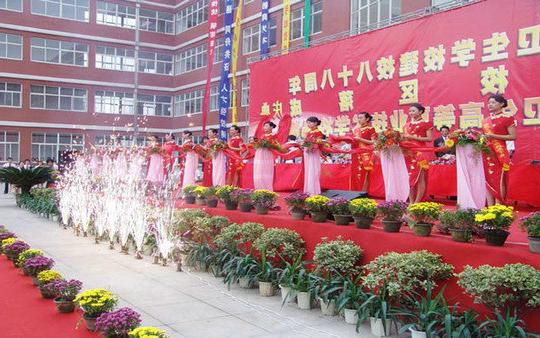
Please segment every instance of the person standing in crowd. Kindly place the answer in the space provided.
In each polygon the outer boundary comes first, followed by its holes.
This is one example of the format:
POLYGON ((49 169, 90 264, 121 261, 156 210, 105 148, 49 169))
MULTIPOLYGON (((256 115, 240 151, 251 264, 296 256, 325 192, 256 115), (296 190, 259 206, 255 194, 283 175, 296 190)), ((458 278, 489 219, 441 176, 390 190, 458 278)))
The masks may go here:
MULTIPOLYGON (((13 158, 12 157, 8 157, 7 160, 7 162, 3 164, 3 168, 16 167, 18 166, 13 162, 13 158)), ((6 181, 4 185, 4 194, 8 194, 10 189, 10 186, 8 182, 6 181)))
POLYGON ((56 175, 58 170, 58 166, 55 164, 55 160, 51 158, 47 158, 46 166, 49 170, 46 185, 47 188, 51 188, 54 187, 56 179, 56 175))
POLYGON ((372 148, 376 134, 375 128, 371 125, 372 117, 369 113, 365 112, 358 113, 358 125, 353 130, 354 142, 355 140, 354 148, 362 150, 368 150, 370 152, 354 154, 352 156, 352 166, 351 175, 353 175, 351 181, 353 190, 357 190, 360 189, 367 192, 369 184, 369 175, 373 168, 372 148))
MULTIPOLYGON (((294 135, 289 135, 287 139, 286 145, 287 144, 295 144, 298 142, 298 138, 294 135)), ((301 158, 296 158, 292 159, 282 160, 282 163, 299 163, 301 162, 301 158)), ((288 148, 288 151, 293 151, 298 149, 297 147, 293 146, 292 146, 288 148)))
POLYGON ((232 125, 229 130, 230 138, 228 141, 228 148, 236 154, 238 155, 238 158, 228 158, 227 183, 228 185, 239 186, 241 181, 241 173, 243 166, 243 162, 241 158, 241 154, 244 149, 244 144, 243 140, 240 135, 241 130, 238 126, 232 125))
POLYGON ((213 128, 213 129, 208 130, 208 139, 205 147, 208 154, 210 155, 212 162, 211 169, 212 167, 212 186, 222 186, 226 184, 226 157, 222 149, 224 148, 224 144, 218 137, 218 129, 213 128))
POLYGON ((22 169, 31 169, 32 167, 31 161, 29 159, 25 159, 22 163, 19 168, 22 169))
MULTIPOLYGON (((413 149, 406 151, 407 168, 409 172, 410 195, 409 199, 411 203, 418 203, 423 199, 426 192, 427 184, 427 171, 429 168, 429 162, 426 155, 422 152, 413 149)), ((408 141, 408 143, 414 147, 425 147, 428 142, 432 142, 432 135, 433 123, 424 121, 423 115, 425 112, 425 107, 418 103, 410 105, 409 112, 409 120, 404 128, 404 133, 402 137, 402 141, 408 141)))
POLYGON ((489 154, 483 154, 484 164, 484 168, 487 184, 487 199, 488 205, 494 205, 497 201, 502 202, 506 201, 508 172, 510 169, 510 156, 506 146, 506 141, 514 141, 516 138, 516 123, 513 117, 504 115, 503 109, 507 107, 508 103, 505 97, 499 94, 489 96, 488 104, 488 108, 490 115, 483 120, 482 127, 484 134, 487 139, 487 144, 491 151, 489 154))
POLYGON ((321 163, 321 151, 319 148, 324 139, 324 134, 317 128, 321 125, 321 120, 314 116, 312 116, 307 119, 307 125, 309 129, 304 138, 304 144, 308 146, 304 148, 304 155, 303 159, 304 163, 304 187, 303 189, 304 193, 311 195, 316 195, 321 193, 320 183, 321 163))
POLYGON ((182 187, 195 184, 196 179, 196 175, 198 164, 198 156, 194 149, 194 144, 192 138, 192 132, 187 130, 183 132, 182 140, 183 138, 181 149, 184 155, 182 187))
MULTIPOLYGON (((274 156, 271 149, 263 147, 259 147, 255 152, 253 171, 254 189, 261 189, 273 191, 274 171, 275 170, 274 163, 274 156)), ((273 131, 276 126, 273 122, 269 121, 264 123, 263 127, 264 135, 259 139, 270 144, 278 144, 276 137, 273 135, 273 131)))
MULTIPOLYGON (((434 147, 443 147, 445 146, 445 142, 449 139, 450 128, 448 126, 444 125, 442 126, 441 126, 439 130, 441 135, 439 136, 441 137, 436 138, 433 143, 434 147)), ((451 150, 450 150, 435 152, 436 157, 440 158, 448 154, 455 154, 455 150, 453 149, 451 150)))
POLYGON ((146 150, 148 159, 148 169, 147 171, 146 180, 155 186, 159 186, 163 183, 165 179, 164 174, 164 163, 162 153, 162 148, 158 141, 157 136, 148 136, 148 145, 146 150))
POLYGON ((163 152, 164 164, 165 174, 167 175, 172 172, 173 168, 176 163, 176 157, 174 156, 175 152, 178 152, 178 147, 175 140, 175 136, 171 133, 165 134, 165 142, 163 146, 163 152))

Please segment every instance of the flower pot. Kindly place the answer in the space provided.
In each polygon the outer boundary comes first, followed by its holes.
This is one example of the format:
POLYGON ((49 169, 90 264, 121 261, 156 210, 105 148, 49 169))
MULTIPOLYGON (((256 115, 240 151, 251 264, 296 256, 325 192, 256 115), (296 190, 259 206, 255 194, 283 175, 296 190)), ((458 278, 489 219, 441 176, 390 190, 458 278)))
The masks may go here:
POLYGON ((471 234, 469 230, 465 229, 449 229, 451 235, 453 240, 457 242, 469 242, 471 237, 471 234))
POLYGON ((251 212, 252 208, 253 210, 253 205, 250 203, 240 203, 239 206, 240 211, 243 212, 251 212))
POLYGON ((412 328, 410 328, 411 336, 411 338, 426 338, 427 336, 426 332, 422 331, 417 331, 412 328))
POLYGON ((334 300, 330 300, 329 302, 325 302, 322 298, 319 298, 320 305, 322 314, 326 316, 333 316, 337 315, 336 301, 334 300))
POLYGON ((39 284, 37 277, 38 276, 31 276, 32 281, 33 285, 38 286, 39 284))
POLYGON ((302 220, 304 219, 306 214, 305 211, 301 210, 303 211, 291 211, 292 218, 295 220, 302 220))
POLYGON ((212 208, 216 208, 218 204, 218 200, 216 199, 210 199, 212 200, 207 200, 206 204, 207 204, 208 207, 212 208))
POLYGON ((269 210, 267 207, 263 206, 255 205, 256 213, 260 215, 264 215, 268 214, 268 210, 269 210))
POLYGON ((196 199, 195 196, 188 195, 184 197, 184 202, 187 204, 195 204, 196 199))
POLYGON ((270 297, 274 296, 274 288, 272 282, 263 282, 259 281, 259 295, 265 297, 270 297))
POLYGON ((60 298, 55 298, 54 301, 58 312, 63 313, 69 313, 73 312, 75 307, 75 303, 72 301, 67 301, 60 298))
POLYGON ((225 206, 226 210, 236 210, 238 206, 237 202, 231 201, 225 201, 225 206))
POLYGON ((529 247, 531 252, 536 253, 540 253, 540 237, 528 237, 529 247))
POLYGON ((326 222, 328 216, 326 212, 310 212, 312 221, 318 223, 322 223, 326 222))
POLYGON ((358 321, 358 317, 357 310, 355 309, 349 309, 345 308, 343 312, 344 314, 345 322, 348 324, 356 325, 358 321))
POLYGON ((386 331, 385 331, 382 320, 378 318, 371 317, 370 319, 371 333, 376 336, 379 337, 384 337, 389 336, 395 333, 395 329, 392 320, 387 319, 386 322, 386 331))
POLYGON ((15 262, 19 259, 18 258, 19 255, 15 253, 16 254, 12 253, 6 253, 7 258, 11 261, 14 262, 15 262))
POLYGON ((311 294, 308 292, 299 292, 297 293, 297 297, 298 307, 301 309, 306 310, 310 310, 311 308, 311 294))
POLYGON ((296 295, 296 291, 292 289, 289 287, 287 287, 280 285, 281 294, 282 302, 284 302, 291 303, 295 301, 296 295))
POLYGON ((399 232, 402 224, 402 221, 388 220, 384 220, 382 221, 383 225, 383 230, 386 232, 395 233, 399 232))
POLYGON ((349 225, 350 220, 350 216, 348 215, 340 215, 334 214, 335 224, 338 225, 346 226, 349 225))
POLYGON ((486 242, 488 245, 495 246, 503 246, 509 234, 509 232, 504 230, 489 230, 485 232, 486 236, 486 242))
POLYGON ((372 223, 373 223, 373 218, 362 216, 353 216, 354 221, 357 228, 362 229, 368 229, 370 228, 372 223))
POLYGON ((425 237, 430 236, 433 224, 429 223, 416 223, 413 228, 415 235, 422 237, 425 237))
POLYGON ((152 254, 154 250, 154 246, 150 245, 144 245, 143 248, 143 253, 145 256, 149 256, 152 255, 152 254))
POLYGON ((240 277, 239 280, 239 287, 247 289, 252 288, 252 284, 250 278, 246 277, 240 277))
POLYGON ((86 323, 87 329, 89 331, 94 332, 95 330, 95 325, 97 318, 98 317, 91 317, 85 314, 83 314, 83 317, 86 323))
POLYGON ((197 205, 201 206, 205 206, 206 204, 206 199, 204 198, 196 198, 195 203, 197 205))
POLYGON ((53 293, 55 292, 51 292, 42 288, 43 287, 39 287, 40 292, 43 298, 48 299, 54 299, 56 296, 57 295, 53 293))

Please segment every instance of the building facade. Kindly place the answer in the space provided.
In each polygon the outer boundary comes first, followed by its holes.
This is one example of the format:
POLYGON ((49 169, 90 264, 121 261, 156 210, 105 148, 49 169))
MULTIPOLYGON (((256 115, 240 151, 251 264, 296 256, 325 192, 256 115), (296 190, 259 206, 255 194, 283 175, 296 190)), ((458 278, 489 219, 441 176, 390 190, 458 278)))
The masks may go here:
MULTIPOLYGON (((144 135, 153 134, 161 136, 169 132, 178 133, 187 129, 200 133, 204 88, 207 72, 208 0, 0 0, 0 162, 10 157, 18 161, 28 158, 57 158, 59 151, 106 143, 114 136, 128 141, 137 125, 140 143, 144 143, 144 135), (138 7, 139 33, 136 28, 138 7)), ((358 34, 394 23, 405 13, 418 13, 427 7, 467 1, 432 0, 312 0, 310 38, 314 43, 342 35, 358 34)), ((247 124, 249 100, 249 61, 256 60, 260 53, 260 0, 243 0, 240 43, 238 56, 236 105, 240 127, 247 124)), ((213 64, 208 120, 208 127, 218 126, 218 87, 223 45, 223 15, 218 20, 217 49, 213 64)), ((282 1, 270 0, 270 54, 279 54, 281 50, 282 1)), ((291 0, 291 50, 303 45, 304 0, 291 0)))

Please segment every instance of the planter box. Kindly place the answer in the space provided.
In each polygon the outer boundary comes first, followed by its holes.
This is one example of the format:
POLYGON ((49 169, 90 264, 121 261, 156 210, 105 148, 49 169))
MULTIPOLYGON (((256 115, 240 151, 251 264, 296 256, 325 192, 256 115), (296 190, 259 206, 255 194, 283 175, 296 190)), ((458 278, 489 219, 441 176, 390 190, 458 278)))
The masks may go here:
POLYGON ((299 292, 297 293, 297 297, 298 307, 301 309, 306 310, 310 310, 311 308, 311 294, 308 292, 299 292))
POLYGON ((259 292, 260 296, 266 297, 270 297, 274 296, 274 288, 272 282, 263 282, 259 281, 259 292))
POLYGON ((392 335, 396 333, 395 326, 392 320, 387 319, 385 325, 386 323, 386 332, 385 332, 382 320, 378 318, 375 318, 371 317, 370 319, 371 333, 375 336, 380 337, 384 337, 392 335))
POLYGON ((345 321, 347 324, 356 325, 358 321, 358 315, 357 310, 353 309, 345 309, 343 310, 345 321))

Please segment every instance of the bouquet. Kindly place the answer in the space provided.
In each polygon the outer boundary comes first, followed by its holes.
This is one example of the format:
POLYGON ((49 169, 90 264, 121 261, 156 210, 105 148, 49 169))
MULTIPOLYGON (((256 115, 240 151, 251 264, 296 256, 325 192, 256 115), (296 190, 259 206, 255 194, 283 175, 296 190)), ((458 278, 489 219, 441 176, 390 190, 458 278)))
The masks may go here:
POLYGON ((367 198, 361 198, 359 199, 355 199, 349 202, 349 210, 353 216, 362 217, 366 217, 374 219, 376 215, 377 211, 377 203, 375 200, 367 198))
POLYGON ((223 142, 219 140, 214 140, 216 141, 212 141, 209 146, 208 149, 209 154, 213 156, 214 155, 223 150, 226 148, 226 144, 223 142))
POLYGON ((88 317, 92 317, 96 318, 103 313, 108 312, 112 310, 116 304, 117 300, 116 296, 109 291, 104 289, 90 289, 84 291, 76 296, 77 297, 73 300, 78 303, 88 317))
POLYGON ((394 149, 399 146, 401 140, 401 136, 400 132, 390 128, 378 134, 374 144, 374 148, 379 151, 383 150, 387 150, 394 149))
POLYGON ((452 133, 449 138, 445 143, 445 146, 450 149, 455 147, 456 145, 463 146, 468 144, 472 144, 476 150, 486 153, 491 152, 487 144, 485 136, 482 133, 480 129, 471 127, 464 130, 457 130, 452 133))
POLYGON ((161 154, 162 151, 160 147, 158 146, 153 146, 149 148, 148 151, 150 155, 159 154, 161 154))
POLYGON ((252 144, 253 148, 258 149, 271 149, 278 150, 278 151, 282 149, 280 144, 279 143, 275 141, 271 141, 264 139, 258 139, 252 142, 252 144))
POLYGON ((102 333, 106 337, 126 337, 129 332, 137 328, 141 324, 140 314, 129 308, 121 308, 115 311, 101 314, 96 321, 96 330, 102 333))

